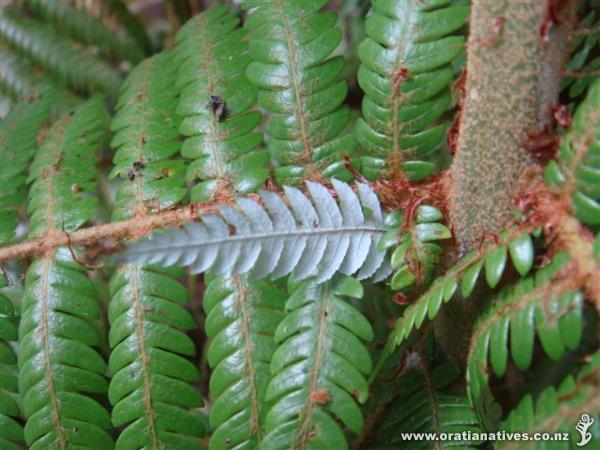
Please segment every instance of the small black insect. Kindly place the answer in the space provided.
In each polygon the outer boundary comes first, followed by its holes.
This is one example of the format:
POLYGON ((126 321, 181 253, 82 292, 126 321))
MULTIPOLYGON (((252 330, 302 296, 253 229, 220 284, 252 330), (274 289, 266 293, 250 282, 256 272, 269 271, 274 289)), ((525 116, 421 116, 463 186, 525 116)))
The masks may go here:
POLYGON ((221 97, 217 95, 211 95, 209 103, 207 104, 207 108, 211 108, 216 118, 220 123, 224 119, 225 113, 225 103, 221 97))
POLYGON ((142 161, 137 160, 133 162, 133 169, 135 169, 137 171, 144 168, 145 166, 144 162, 142 161))

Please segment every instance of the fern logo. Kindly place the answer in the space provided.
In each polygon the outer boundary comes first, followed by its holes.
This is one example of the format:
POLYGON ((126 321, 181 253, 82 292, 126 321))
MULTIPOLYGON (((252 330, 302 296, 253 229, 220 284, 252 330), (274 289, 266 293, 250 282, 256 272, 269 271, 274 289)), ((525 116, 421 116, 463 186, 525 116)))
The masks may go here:
POLYGON ((582 414, 581 418, 575 427, 578 432, 580 433, 581 437, 581 441, 577 443, 577 446, 583 446, 587 444, 591 440, 592 436, 591 432, 587 431, 593 423, 595 419, 586 414, 582 414))

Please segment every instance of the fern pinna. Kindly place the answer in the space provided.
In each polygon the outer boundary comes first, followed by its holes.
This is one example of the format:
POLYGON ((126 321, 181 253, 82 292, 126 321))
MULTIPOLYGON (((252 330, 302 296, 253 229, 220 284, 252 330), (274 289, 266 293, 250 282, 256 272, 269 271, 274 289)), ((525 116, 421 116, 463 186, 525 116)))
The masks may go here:
MULTIPOLYGON (((29 447, 35 449, 80 447, 87 449, 92 441, 98 449, 113 449, 108 411, 93 397, 107 393, 106 364, 98 350, 103 341, 99 322, 101 312, 94 285, 69 249, 62 248, 45 255, 30 266, 26 276, 19 331, 19 388, 26 420, 24 436, 29 447)), ((93 98, 60 116, 50 129, 31 166, 29 180, 33 182, 29 193, 30 235, 37 235, 75 230, 90 220, 95 212, 96 199, 88 195, 95 185, 96 172, 93 163, 97 156, 98 145, 106 130, 108 116, 100 98, 93 98)))
POLYGON ((261 120, 261 113, 249 109, 254 105, 257 93, 245 76, 245 70, 249 62, 247 44, 243 39, 246 31, 238 27, 239 18, 229 13, 225 5, 220 5, 190 20, 177 34, 176 58, 179 66, 176 86, 181 95, 176 110, 183 118, 180 129, 186 138, 181 150, 182 156, 195 160, 188 166, 187 179, 191 181, 199 180, 191 191, 191 201, 204 202, 212 200, 220 193, 244 194, 255 191, 263 185, 268 175, 268 153, 256 150, 262 142, 262 134, 253 131, 261 120))
MULTIPOLYGON (((108 365, 112 376, 108 395, 113 408, 111 417, 115 427, 124 427, 116 442, 117 449, 158 448, 182 449, 197 448, 205 427, 201 413, 190 409, 202 407, 201 395, 190 385, 198 380, 198 371, 186 357, 195 356, 195 344, 183 331, 196 326, 192 316, 185 308, 188 298, 186 288, 176 279, 182 275, 178 270, 166 270, 159 267, 126 264, 117 268, 110 282, 111 299, 107 314, 110 325, 109 344, 112 349, 108 365)), ((135 217, 174 206, 188 194, 184 184, 184 162, 173 158, 181 148, 178 129, 180 121, 175 112, 177 100, 172 88, 177 73, 172 52, 165 52, 144 61, 130 73, 123 86, 111 128, 116 133, 111 144, 117 148, 112 176, 121 178, 114 211, 115 218, 135 217)))
POLYGON ((336 23, 336 14, 329 12, 320 12, 327 2, 322 0, 310 0, 299 2, 279 0, 272 2, 248 1, 243 4, 250 11, 244 27, 250 31, 250 54, 253 60, 247 70, 248 79, 259 88, 259 104, 271 114, 266 131, 269 136, 268 149, 275 166, 275 178, 280 185, 298 185, 304 179, 336 178, 347 182, 351 177, 343 159, 344 155, 351 155, 356 147, 355 136, 346 129, 350 119, 350 109, 343 104, 347 93, 346 82, 339 79, 344 63, 343 57, 329 57, 341 40, 342 34, 336 23))
POLYGON ((365 94, 362 106, 363 117, 357 121, 356 128, 357 139, 365 153, 361 158, 362 173, 369 179, 375 179, 382 175, 391 176, 395 170, 412 180, 421 180, 432 174, 440 164, 437 159, 444 144, 448 124, 443 117, 451 105, 450 85, 453 79, 452 61, 457 57, 463 48, 464 38, 455 32, 465 25, 469 10, 468 5, 452 4, 450 0, 417 2, 404 0, 396 1, 373 1, 371 13, 364 22, 368 37, 360 44, 359 53, 361 64, 358 73, 358 80, 365 94))

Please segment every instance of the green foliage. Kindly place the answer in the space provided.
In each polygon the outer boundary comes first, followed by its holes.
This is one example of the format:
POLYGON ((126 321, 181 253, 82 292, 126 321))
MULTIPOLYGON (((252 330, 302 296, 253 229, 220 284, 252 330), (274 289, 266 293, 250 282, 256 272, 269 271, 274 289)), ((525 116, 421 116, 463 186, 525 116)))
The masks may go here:
POLYGON ((356 137, 365 154, 361 157, 362 173, 369 179, 374 179, 400 168, 410 180, 422 180, 435 171, 440 150, 443 146, 448 125, 445 114, 452 105, 450 88, 453 78, 452 62, 461 52, 465 38, 455 33, 465 25, 469 12, 469 6, 452 4, 450 0, 406 1, 374 0, 370 14, 365 21, 365 27, 368 37, 360 44, 359 55, 362 63, 358 72, 358 81, 365 94, 362 105, 363 118, 358 120, 356 126, 356 137))
POLYGON ((218 274, 240 274, 252 271, 253 278, 261 278, 271 275, 274 279, 290 274, 298 281, 314 275, 318 283, 330 279, 337 271, 349 275, 357 272, 359 280, 373 276, 376 281, 389 275, 389 267, 377 243, 384 230, 380 206, 377 197, 366 184, 357 184, 358 197, 346 183, 333 181, 339 205, 324 186, 311 182, 306 183, 312 202, 299 189, 286 187, 284 189, 289 206, 276 194, 266 191, 259 193, 263 204, 244 198, 239 198, 236 203, 237 208, 221 205, 214 214, 201 214, 194 223, 187 223, 183 229, 176 228, 154 233, 148 238, 137 241, 127 249, 124 257, 130 262, 188 266, 193 274, 210 270, 218 274))
POLYGON ((19 17, 13 12, 4 11, 0 19, 0 35, 5 43, 9 44, 41 67, 60 83, 68 86, 78 92, 94 93, 98 91, 113 95, 117 90, 121 82, 121 77, 117 70, 107 63, 91 55, 76 43, 60 37, 52 27, 36 19, 19 17))
POLYGON ((484 246, 479 250, 468 253, 442 276, 438 277, 422 295, 404 311, 402 317, 397 320, 386 347, 389 352, 407 338, 415 328, 420 328, 427 316, 431 321, 437 316, 443 302, 448 302, 455 296, 460 282, 460 292, 463 298, 470 296, 473 292, 481 271, 485 268, 485 282, 492 288, 498 284, 507 268, 507 260, 509 255, 518 273, 523 276, 527 274, 533 265, 534 253, 533 243, 530 235, 525 232, 520 234, 509 231, 500 236, 498 243, 488 244, 484 246))
POLYGON ((244 27, 250 30, 250 52, 253 62, 248 66, 247 73, 249 80, 259 88, 259 105, 271 114, 266 132, 269 138, 267 147, 275 164, 275 178, 280 185, 298 185, 305 179, 336 178, 343 181, 350 181, 351 175, 343 162, 343 156, 352 154, 356 146, 354 135, 346 130, 351 114, 348 106, 343 104, 347 93, 347 83, 339 79, 345 62, 341 56, 330 57, 342 38, 341 30, 336 26, 336 15, 331 12, 319 12, 327 2, 323 0, 307 0, 302 2, 249 0, 244 5, 249 13, 244 27))
POLYGON ((392 229, 385 233, 380 242, 380 248, 387 248, 396 246, 391 256, 392 269, 396 271, 391 280, 391 289, 396 290, 403 290, 415 284, 428 284, 431 280, 443 250, 440 246, 430 241, 443 240, 451 238, 451 232, 447 227, 439 222, 443 219, 443 215, 437 208, 427 205, 421 205, 414 217, 405 217, 401 211, 387 216, 384 224, 392 229))
MULTIPOLYGON (((591 245, 600 215, 600 83, 595 77, 598 36, 592 2, 581 7, 584 20, 570 33, 574 50, 561 93, 575 112, 572 127, 565 127, 558 159, 549 163, 545 175, 549 190, 539 188, 538 172, 529 170, 535 190, 525 183, 516 220, 501 233, 479 236, 457 245, 441 211, 478 212, 447 200, 457 181, 451 175, 425 180, 449 162, 446 141, 467 130, 456 116, 451 136, 447 137, 455 103, 478 93, 454 97, 451 86, 467 54, 497 52, 514 34, 518 17, 497 17, 489 26, 489 37, 463 44, 469 7, 464 0, 352 1, 340 6, 321 0, 248 0, 241 6, 214 5, 176 30, 179 20, 189 17, 193 5, 177 0, 167 3, 168 18, 157 17, 158 7, 143 16, 155 44, 164 38, 166 49, 129 68, 154 50, 145 27, 122 0, 82 5, 48 0, 22 0, 3 8, 0 19, 2 112, 10 96, 12 110, 1 122, 0 165, 0 243, 13 240, 18 223, 33 240, 0 249, 0 259, 18 257, 0 268, 0 447, 42 449, 228 449, 473 448, 482 442, 405 441, 408 432, 571 431, 580 415, 599 413, 597 337, 599 294, 594 282, 600 266, 600 233, 591 245), (472 307, 476 327, 469 337, 459 335, 472 324, 440 312, 443 304, 458 297, 451 307, 472 307), (112 167, 106 149, 107 107, 114 106, 112 167), (136 239, 122 259, 96 256, 115 251, 128 239, 136 239), (513 387, 516 371, 536 387, 528 391, 513 387), (500 410, 522 392, 526 395, 512 413, 500 410), (205 275, 182 282, 185 273, 174 264, 205 275), (467 356, 466 377, 451 363, 467 356), (26 268, 24 294, 14 287, 26 268), (343 24, 353 29, 340 48, 343 24), (566 376, 559 388, 546 388, 566 376), (476 250, 463 255, 462 244, 476 250), (102 225, 79 229, 92 221, 102 225), (356 106, 362 97, 362 118, 356 106), (507 391, 510 399, 495 400, 507 391)), ((506 90, 518 110, 522 85, 506 90)), ((499 130, 512 118, 499 117, 485 124, 499 130)), ((477 202, 491 185, 473 188, 477 202)))
MULTIPOLYGON (((114 427, 124 427, 117 440, 116 448, 121 450, 147 448, 191 449, 199 447, 199 440, 206 432, 205 418, 198 412, 189 409, 202 407, 203 402, 199 392, 191 385, 198 381, 198 371, 187 358, 196 354, 194 342, 185 334, 185 330, 195 328, 195 323, 189 311, 185 309, 188 299, 187 290, 176 279, 182 275, 181 271, 148 266, 124 265, 119 267, 110 282, 110 302, 107 316, 110 323, 109 344, 112 350, 108 366, 112 377, 109 389, 109 401, 113 405, 112 420, 114 427)), ((132 71, 123 84, 111 128, 116 133, 111 144, 117 148, 111 178, 121 178, 115 201, 114 220, 124 219, 162 210, 177 205, 187 194, 184 184, 185 165, 182 160, 172 159, 181 149, 178 128, 180 120, 175 113, 177 99, 172 88, 176 78, 177 66, 173 64, 173 52, 163 52, 144 61, 132 71)))
POLYGON ((577 219, 586 224, 595 226, 600 225, 600 86, 600 80, 596 80, 590 87, 586 98, 577 108, 570 131, 562 138, 558 161, 551 161, 546 168, 545 173, 546 183, 552 186, 558 186, 573 192, 572 197, 573 205, 577 219))
POLYGON ((2 186, 0 193, 0 213, 2 217, 0 224, 0 242, 6 242, 12 238, 18 223, 19 211, 26 197, 26 172, 38 146, 38 135, 44 125, 50 121, 52 104, 57 100, 58 92, 54 87, 47 85, 40 90, 40 94, 29 102, 20 102, 12 108, 9 114, 0 124, 0 132, 2 137, 0 145, 0 182, 2 186))
POLYGON ((550 264, 538 270, 533 277, 523 278, 500 292, 488 306, 477 322, 472 338, 469 355, 467 373, 468 394, 482 421, 489 429, 493 428, 498 417, 497 407, 490 404, 489 373, 481 367, 487 367, 488 354, 494 372, 499 378, 505 375, 507 367, 510 341, 510 352, 515 365, 521 370, 528 369, 532 361, 535 335, 539 338, 542 348, 552 360, 557 361, 562 357, 567 349, 573 350, 578 347, 582 335, 583 323, 583 294, 578 290, 570 286, 568 280, 556 283, 554 278, 562 271, 568 271, 569 257, 564 253, 557 253, 550 264))
POLYGON ((92 218, 96 211, 97 198, 87 195, 95 188, 97 181, 97 170, 95 165, 98 160, 98 146, 105 133, 109 118, 100 97, 94 97, 59 117, 53 125, 31 164, 27 181, 32 183, 29 194, 28 212, 30 216, 29 230, 30 236, 40 236, 49 231, 72 231, 82 226, 92 218))
POLYGON ((0 67, 0 87, 3 93, 10 95, 14 99, 26 99, 38 93, 39 85, 42 77, 37 73, 33 67, 17 55, 13 50, 3 45, 0 49, 2 56, 2 64, 0 67))
POLYGON ((24 0, 27 7, 42 18, 55 25, 57 30, 60 34, 88 45, 97 47, 107 56, 129 60, 135 63, 143 59, 143 52, 136 42, 131 40, 127 37, 119 37, 115 30, 110 29, 83 9, 77 9, 65 1, 43 0, 24 0))
POLYGON ((204 296, 203 303, 206 314, 205 329, 210 341, 207 356, 208 362, 213 370, 210 381, 210 389, 213 399, 210 420, 214 432, 210 441, 210 449, 255 449, 263 436, 263 423, 266 410, 265 391, 270 375, 270 362, 276 347, 274 337, 275 331, 283 316, 282 308, 286 299, 285 294, 268 281, 249 282, 248 278, 239 276, 227 277, 211 277, 204 296))
MULTIPOLYGON (((7 450, 18 450, 24 442, 23 429, 19 421, 21 414, 18 397, 18 382, 17 359, 12 344, 18 340, 18 317, 12 302, 9 297, 0 291, 0 447, 7 450)), ((0 273, 0 289, 6 288, 8 284, 6 277, 0 273)))
POLYGON ((180 120, 175 111, 177 100, 172 89, 176 76, 177 66, 173 64, 173 52, 164 52, 144 61, 131 72, 123 83, 111 129, 115 133, 111 145, 117 149, 113 160, 114 165, 109 178, 121 177, 122 181, 116 194, 114 219, 118 220, 132 216, 143 211, 155 212, 169 208, 179 203, 187 195, 187 190, 184 186, 185 161, 174 158, 182 147, 178 128, 180 120))
POLYGON ((234 194, 246 194, 262 187, 268 176, 269 154, 256 150, 262 142, 262 135, 252 131, 261 122, 261 114, 257 111, 250 111, 256 100, 257 93, 244 74, 250 60, 247 45, 244 40, 245 30, 238 28, 239 18, 227 12, 227 5, 219 5, 193 18, 185 24, 176 36, 176 56, 179 69, 176 86, 180 93, 177 113, 183 117, 180 130, 186 137, 181 150, 183 156, 195 160, 188 166, 187 181, 198 181, 191 191, 191 202, 204 202, 213 200, 219 192, 230 192, 234 194), (220 107, 217 102, 224 102, 220 107))
POLYGON ((80 445, 83 449, 93 442, 95 450, 113 449, 113 442, 109 433, 111 425, 108 413, 94 397, 106 393, 108 383, 106 379, 106 364, 96 349, 103 342, 96 322, 101 314, 94 286, 80 266, 73 262, 67 250, 62 248, 53 257, 47 257, 36 261, 28 268, 19 332, 19 389, 27 422, 24 429, 25 439, 30 449, 37 450, 52 448, 65 449, 70 445, 80 445))
MULTIPOLYGON (((579 448, 576 444, 581 441, 581 435, 572 431, 574 418, 579 419, 585 414, 593 420, 594 411, 600 410, 600 392, 598 388, 598 374, 600 370, 600 353, 596 352, 579 372, 577 376, 570 375, 562 382, 558 388, 548 387, 534 400, 530 394, 526 395, 515 409, 511 411, 506 420, 498 428, 507 432, 526 432, 530 434, 540 432, 552 434, 556 432, 570 434, 571 439, 567 441, 552 442, 552 449, 563 450, 579 448)), ((517 442, 503 441, 497 443, 497 448, 501 450, 513 449, 515 450, 538 449, 540 442, 532 441, 523 441, 517 442)), ((600 441, 598 434, 598 426, 596 425, 588 429, 592 439, 587 445, 593 449, 600 441)))
MULTIPOLYGON (((478 433, 483 431, 479 426, 477 418, 464 395, 453 391, 450 385, 457 380, 459 374, 457 369, 450 363, 441 364, 430 372, 420 354, 412 354, 409 358, 415 360, 416 367, 408 369, 395 383, 394 400, 385 420, 377 430, 377 438, 372 447, 377 450, 381 450, 425 448, 425 442, 403 440, 400 433, 460 433, 467 431, 478 433)), ((441 449, 459 447, 465 449, 470 449, 482 442, 473 442, 455 440, 437 443, 441 449)))
POLYGON ((598 27, 598 16, 600 9, 592 10, 577 24, 581 31, 574 37, 571 43, 572 50, 571 57, 565 69, 573 74, 564 78, 561 82, 561 87, 564 91, 568 88, 568 96, 573 99, 584 93, 597 77, 597 71, 600 70, 600 58, 597 54, 600 47, 600 27, 598 27))
POLYGON ((115 427, 126 426, 118 437, 116 448, 123 450, 145 448, 191 449, 199 447, 199 439, 205 432, 204 420, 200 412, 190 412, 189 408, 199 408, 203 403, 200 393, 192 385, 198 378, 197 368, 184 357, 195 355, 195 344, 182 330, 190 329, 195 326, 192 316, 184 307, 187 302, 187 291, 175 278, 180 272, 145 266, 125 265, 118 268, 110 283, 111 299, 108 312, 108 318, 110 323, 109 344, 112 349, 108 366, 112 377, 109 390, 109 400, 113 406, 112 421, 115 427))
MULTIPOLYGON (((19 331, 19 389, 27 422, 24 430, 25 440, 32 450, 50 448, 65 449, 71 446, 87 447, 92 441, 96 449, 112 449, 114 444, 109 433, 111 426, 108 413, 93 396, 104 394, 107 388, 106 365, 96 348, 102 344, 102 338, 97 323, 101 315, 94 285, 87 277, 84 269, 73 260, 69 250, 63 248, 36 261, 27 270, 19 331)), ((95 212, 95 199, 85 196, 94 186, 97 173, 93 163, 99 141, 105 130, 107 114, 100 99, 94 98, 61 115, 51 128, 35 157, 30 170, 31 190, 28 210, 31 214, 30 235, 38 236, 45 232, 73 231, 89 220, 95 212)))
POLYGON ((371 359, 362 341, 370 341, 374 335, 367 319, 344 298, 362 298, 363 290, 359 282, 349 277, 340 277, 326 283, 317 285, 309 280, 292 287, 292 293, 286 304, 287 314, 275 331, 275 342, 279 345, 271 361, 271 377, 265 396, 272 405, 265 420, 267 434, 263 443, 264 447, 270 449, 330 448, 343 449, 348 447, 345 437, 334 417, 355 433, 360 433, 363 425, 362 413, 355 401, 364 402, 368 394, 368 388, 365 378, 372 371, 371 359))

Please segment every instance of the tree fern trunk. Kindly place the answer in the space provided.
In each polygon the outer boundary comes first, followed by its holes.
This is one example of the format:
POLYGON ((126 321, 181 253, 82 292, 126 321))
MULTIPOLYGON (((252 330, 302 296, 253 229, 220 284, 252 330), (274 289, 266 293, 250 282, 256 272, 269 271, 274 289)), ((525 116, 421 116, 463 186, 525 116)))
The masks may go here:
MULTIPOLYGON (((547 2, 522 2, 502 0, 497 2, 477 1, 472 4, 467 55, 467 76, 462 107, 456 155, 450 170, 451 180, 449 195, 450 219, 460 255, 477 247, 482 237, 504 229, 513 219, 515 196, 520 188, 519 183, 528 170, 536 167, 536 160, 524 147, 534 145, 531 138, 553 130, 552 111, 558 100, 560 72, 568 57, 570 22, 573 9, 567 4, 559 11, 550 11, 547 2), (553 13, 559 14, 560 20, 556 23, 550 22, 553 13)), ((436 333, 457 363, 464 364, 464 347, 468 345, 473 323, 479 312, 482 302, 457 300, 437 318, 436 333)), ((481 298, 489 294, 485 287, 474 294, 481 298)))
POLYGON ((535 161, 524 146, 533 144, 530 138, 552 130, 552 109, 557 103, 561 69, 568 56, 568 37, 571 8, 568 4, 559 11, 550 11, 547 2, 518 2, 504 0, 495 2, 474 1, 470 23, 471 31, 468 43, 467 76, 457 151, 451 170, 452 182, 450 190, 450 218, 462 253, 473 248, 484 233, 498 231, 512 219, 514 197, 518 189, 518 183, 527 169, 535 166, 535 161), (555 13, 559 17, 555 24, 550 17, 555 13))

